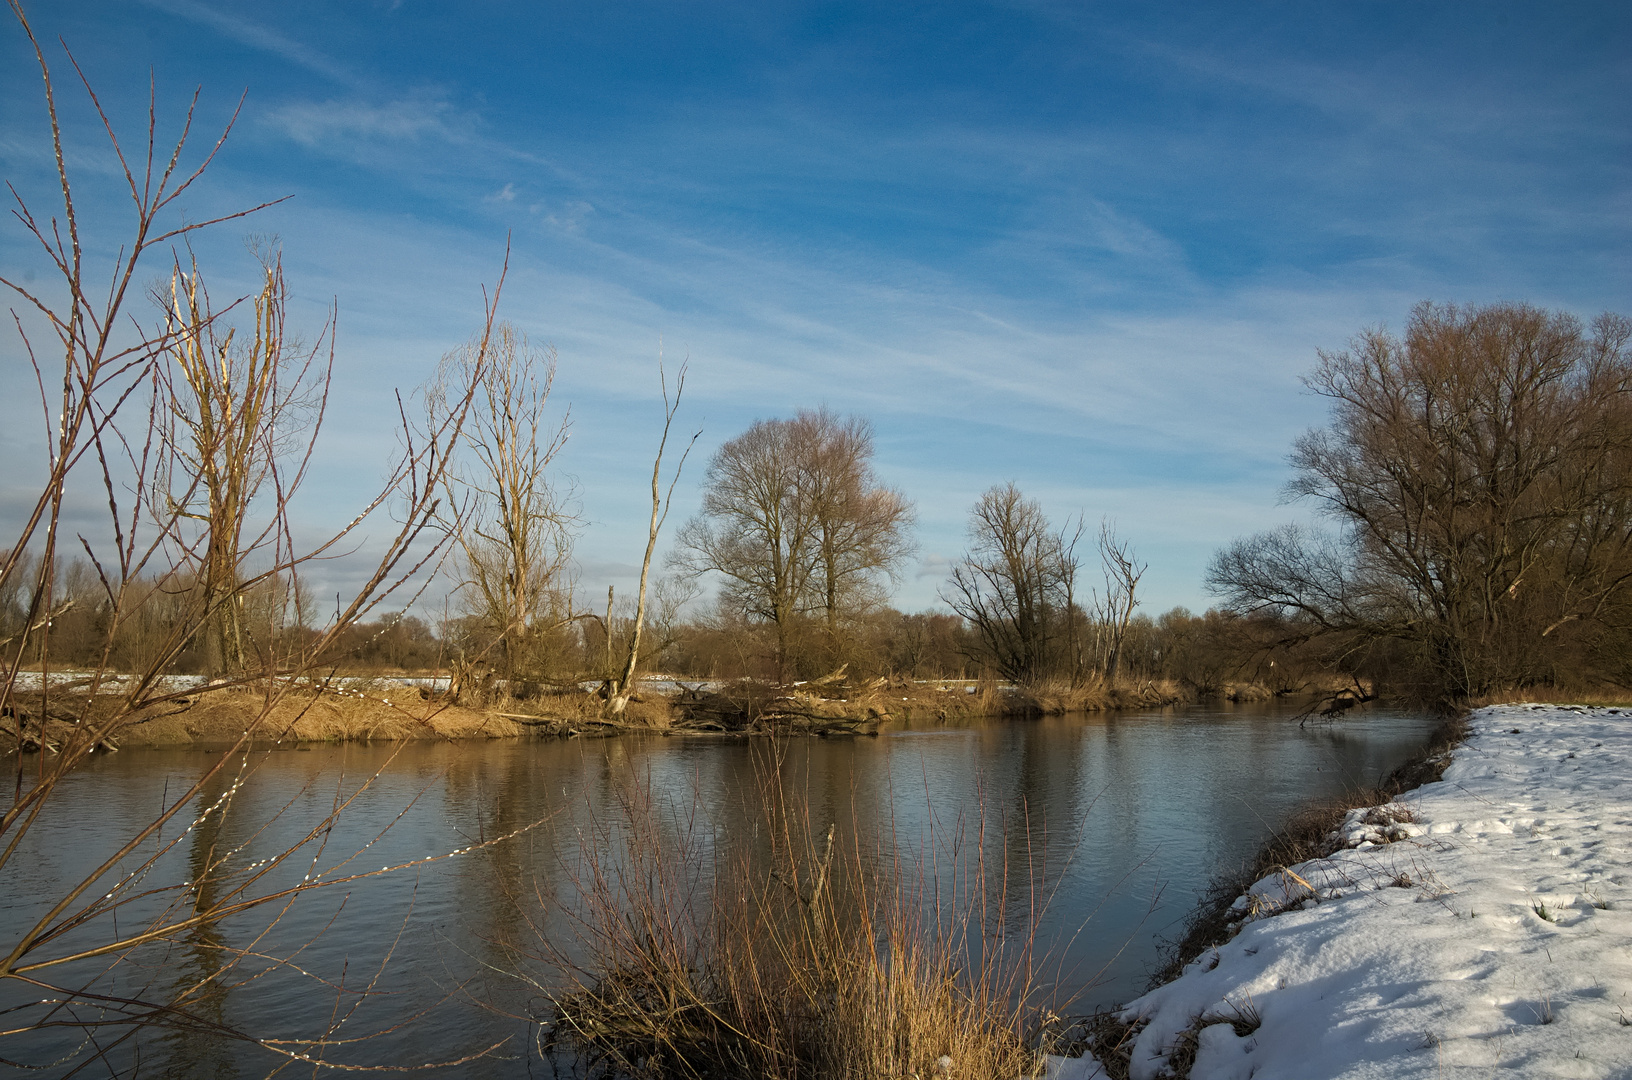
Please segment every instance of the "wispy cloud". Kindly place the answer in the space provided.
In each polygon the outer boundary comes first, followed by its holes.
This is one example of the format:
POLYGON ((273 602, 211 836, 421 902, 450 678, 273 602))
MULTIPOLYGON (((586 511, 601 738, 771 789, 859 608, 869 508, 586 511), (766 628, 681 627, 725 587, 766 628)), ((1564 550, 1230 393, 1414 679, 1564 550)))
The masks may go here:
POLYGON ((430 138, 451 142, 461 141, 474 120, 467 116, 462 116, 446 101, 428 97, 417 97, 375 105, 356 100, 331 100, 320 102, 295 102, 274 108, 266 114, 264 122, 308 148, 331 150, 349 147, 360 141, 395 143, 412 142, 430 138))
POLYGON ((355 87, 361 85, 361 80, 342 65, 321 51, 257 23, 230 15, 193 0, 140 0, 148 6, 208 27, 240 43, 279 57, 298 66, 342 84, 355 87))

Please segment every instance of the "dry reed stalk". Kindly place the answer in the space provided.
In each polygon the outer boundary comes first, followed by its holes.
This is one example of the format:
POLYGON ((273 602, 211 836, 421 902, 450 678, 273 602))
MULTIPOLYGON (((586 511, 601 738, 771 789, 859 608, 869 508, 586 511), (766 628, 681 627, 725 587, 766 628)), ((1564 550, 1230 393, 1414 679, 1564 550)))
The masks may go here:
POLYGON ((697 832, 697 810, 664 822, 648 785, 629 782, 623 795, 625 822, 599 826, 582 847, 576 955, 544 939, 541 958, 556 972, 542 1044, 547 1051, 564 1051, 586 1075, 605 1077, 930 1077, 954 1068, 957 1075, 1018 1077, 1035 1071, 1043 1011, 1036 1008, 1035 927, 1042 906, 1033 895, 1024 927, 1006 927, 1003 898, 1016 890, 1036 894, 1039 884, 1013 866, 987 864, 982 841, 945 863, 934 851, 913 858, 868 848, 859 837, 820 831, 805 798, 787 794, 772 764, 761 778, 759 808, 771 851, 741 851, 713 861, 711 871, 697 832))

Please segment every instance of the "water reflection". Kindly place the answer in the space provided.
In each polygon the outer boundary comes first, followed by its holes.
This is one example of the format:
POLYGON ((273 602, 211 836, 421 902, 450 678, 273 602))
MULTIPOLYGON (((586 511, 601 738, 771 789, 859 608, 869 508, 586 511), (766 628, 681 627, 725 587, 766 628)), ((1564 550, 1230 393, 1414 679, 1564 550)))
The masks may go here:
MULTIPOLYGON (((170 945, 159 965, 158 996, 172 1003, 179 1015, 195 1018, 166 1029, 160 1043, 160 1070, 163 1075, 183 1080, 214 1078, 236 1080, 239 1074, 235 1044, 221 1036, 230 1027, 226 1008, 230 985, 240 977, 234 970, 232 946, 221 925, 206 923, 186 929, 181 940, 170 945)), ((220 855, 237 844, 229 831, 237 827, 240 819, 215 813, 201 820, 188 836, 185 853, 187 880, 196 883, 192 906, 195 911, 208 910, 220 901, 224 883, 215 871, 220 855)), ((215 805, 227 792, 235 778, 225 769, 210 777, 200 792, 200 806, 215 805)))
MULTIPOLYGON (((626 807, 650 792, 653 844, 698 855, 695 890, 747 860, 762 871, 809 856, 773 846, 778 823, 765 804, 810 807, 809 833, 818 840, 831 828, 885 870, 904 866, 927 909, 958 895, 974 901, 979 928, 992 938, 1036 924, 1061 986, 1083 1007, 1133 996, 1156 964, 1156 937, 1172 933, 1218 865, 1245 856, 1296 803, 1358 783, 1371 783, 1417 750, 1430 730, 1426 720, 1380 712, 1319 729, 1301 730, 1273 708, 1241 707, 1205 711, 1083 716, 895 731, 873 739, 768 742, 662 737, 404 747, 328 841, 334 849, 360 847, 419 799, 370 849, 370 864, 403 862, 541 824, 505 842, 407 874, 361 882, 348 893, 299 905, 268 931, 268 916, 238 920, 173 941, 157 973, 168 993, 193 995, 195 1012, 208 1020, 286 1038, 322 1031, 343 996, 286 967, 254 968, 255 982, 239 988, 208 977, 226 950, 249 947, 279 957, 301 948, 300 965, 348 988, 379 977, 352 1026, 384 1035, 344 1052, 352 1063, 410 1065, 451 1060, 509 1040, 483 1075, 526 1077, 540 991, 511 973, 546 977, 539 958, 558 948, 571 957, 586 844, 610 867, 631 842, 626 807)), ((64 791, 55 819, 29 837, 37 896, 0 898, 0 932, 12 932, 57 882, 117 844, 111 825, 139 822, 165 788, 203 770, 206 754, 129 750, 97 763, 64 791), (74 827, 91 816, 110 822, 109 836, 92 845, 74 827)), ((182 872, 199 881, 210 851, 249 842, 245 857, 274 846, 331 807, 339 775, 366 776, 393 750, 354 745, 270 754, 227 818, 188 838, 182 872), (284 803, 292 805, 272 830, 250 837, 284 803)), ((192 1029, 167 1033, 141 1052, 165 1076, 229 1076, 262 1072, 278 1062, 249 1047, 192 1029)), ((39 1059, 48 1047, 0 1047, 0 1057, 39 1059)))

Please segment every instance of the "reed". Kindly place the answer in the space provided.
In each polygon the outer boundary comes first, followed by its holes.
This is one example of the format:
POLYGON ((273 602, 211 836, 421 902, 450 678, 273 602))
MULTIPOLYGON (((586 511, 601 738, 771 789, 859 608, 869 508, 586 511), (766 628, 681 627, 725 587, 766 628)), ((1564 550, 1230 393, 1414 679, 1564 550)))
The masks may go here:
POLYGON ((587 840, 576 888, 578 940, 565 949, 546 947, 546 958, 561 976, 549 992, 541 1046, 588 1076, 849 1078, 962 1076, 1015 1078, 1038 1073, 1047 1011, 1040 1007, 1034 930, 1044 905, 1032 870, 985 854, 993 845, 982 813, 962 836, 930 837, 917 855, 900 858, 813 819, 809 802, 771 777, 760 784, 760 828, 770 847, 727 855, 710 852, 694 813, 664 819, 664 808, 644 782, 626 785, 624 821, 587 840))

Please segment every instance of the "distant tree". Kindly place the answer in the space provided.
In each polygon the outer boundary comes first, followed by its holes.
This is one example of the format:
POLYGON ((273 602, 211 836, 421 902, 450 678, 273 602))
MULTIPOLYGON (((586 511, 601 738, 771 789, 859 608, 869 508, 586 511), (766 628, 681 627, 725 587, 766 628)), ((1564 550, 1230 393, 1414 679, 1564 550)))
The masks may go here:
POLYGON ((1078 565, 1072 538, 1054 531, 1039 503, 1024 496, 1012 482, 989 489, 972 509, 969 528, 970 547, 941 591, 941 599, 970 624, 978 635, 982 657, 1006 679, 1024 684, 1054 672, 1060 664, 1072 606, 1071 591, 1078 565))
POLYGON ((1235 611, 1293 613, 1320 632, 1408 644, 1432 692, 1462 699, 1517 682, 1562 678, 1604 636, 1627 624, 1632 566, 1632 320, 1604 314, 1586 331, 1575 317, 1516 303, 1467 308, 1424 304, 1414 309, 1403 339, 1381 330, 1363 332, 1346 352, 1324 353, 1306 384, 1332 403, 1331 421, 1296 441, 1289 494, 1314 501, 1339 530, 1334 537, 1292 527, 1239 540, 1216 554, 1208 584, 1235 611))
POLYGON ((724 577, 721 602, 773 628, 775 665, 781 679, 791 671, 799 619, 819 612, 832 646, 847 615, 871 604, 879 576, 892 573, 910 551, 911 506, 900 494, 879 483, 871 465, 873 446, 870 426, 856 418, 842 420, 825 410, 800 412, 793 420, 761 420, 717 451, 708 467, 702 511, 681 530, 676 565, 693 574, 715 571, 724 577))
POLYGON ((1118 537, 1114 525, 1109 520, 1102 522, 1097 544, 1101 558, 1105 587, 1104 596, 1097 599, 1094 623, 1104 643, 1104 652, 1101 671, 1107 681, 1114 683, 1118 675, 1125 640, 1134 611, 1139 604, 1137 588, 1149 564, 1139 561, 1130 541, 1118 537))
POLYGON ((888 669, 917 678, 961 677, 966 669, 971 648, 964 622, 959 616, 942 612, 927 611, 915 614, 888 612, 891 618, 886 630, 888 669))

